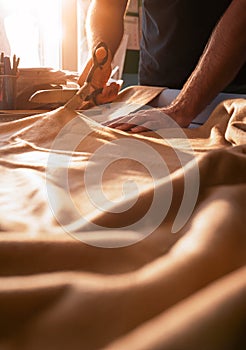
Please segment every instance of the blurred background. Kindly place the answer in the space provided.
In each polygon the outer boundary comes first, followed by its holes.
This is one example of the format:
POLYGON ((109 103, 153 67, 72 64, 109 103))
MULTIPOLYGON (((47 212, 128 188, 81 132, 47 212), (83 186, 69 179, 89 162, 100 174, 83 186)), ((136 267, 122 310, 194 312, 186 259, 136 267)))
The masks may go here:
MULTIPOLYGON (((0 51, 10 56, 14 54, 21 58, 19 68, 42 67, 50 67, 54 69, 60 69, 80 72, 84 65, 88 55, 88 47, 85 32, 85 24, 87 12, 90 0, 0 0, 0 51)), ((140 25, 140 12, 141 1, 137 0, 131 0, 128 9, 125 20, 125 33, 119 54, 115 58, 115 65, 121 66, 120 74, 126 74, 125 78, 130 81, 135 83, 137 75, 139 51, 140 25)))

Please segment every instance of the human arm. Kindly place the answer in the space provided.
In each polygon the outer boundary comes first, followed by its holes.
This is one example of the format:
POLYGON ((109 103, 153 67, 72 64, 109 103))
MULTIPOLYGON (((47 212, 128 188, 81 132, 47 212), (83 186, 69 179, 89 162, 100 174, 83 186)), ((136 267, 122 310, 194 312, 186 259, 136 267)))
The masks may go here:
MULTIPOLYGON (((181 127, 187 127, 190 123, 216 96, 221 91, 232 81, 244 63, 246 58, 246 37, 245 33, 246 17, 246 0, 234 0, 228 8, 216 26, 200 59, 196 67, 175 100, 168 106, 158 109, 173 118, 181 127)), ((122 120, 118 119, 117 123, 108 124, 108 126, 117 128, 123 130, 131 130, 135 132, 140 132, 146 130, 146 126, 151 129, 162 128, 166 126, 166 118, 160 118, 160 113, 152 115, 150 110, 146 112, 140 112, 140 120, 136 119, 138 112, 133 119, 133 115, 128 122, 125 116, 122 120), (137 127, 134 127, 133 121, 136 123, 137 127)))
POLYGON ((123 35, 124 27, 124 16, 128 0, 92 0, 88 12, 86 24, 86 30, 87 36, 90 52, 93 52, 93 50, 98 43, 102 41, 106 42, 112 55, 114 55, 119 45, 123 35))
POLYGON ((108 60, 102 69, 95 73, 95 77, 96 81, 95 84, 97 88, 104 88, 103 93, 97 97, 101 99, 98 103, 109 102, 104 99, 110 97, 116 97, 118 92, 116 84, 113 84, 107 87, 106 85, 111 73, 111 67, 112 59, 122 39, 124 28, 124 15, 128 0, 92 0, 88 10, 86 25, 86 30, 89 49, 89 58, 79 78, 78 83, 82 86, 86 78, 86 77, 92 65, 92 53, 99 42, 104 42, 108 45, 109 53, 108 60))
POLYGON ((166 113, 172 117, 182 126, 186 127, 216 96, 220 92, 231 82, 245 62, 246 58, 246 37, 245 33, 246 19, 246 0, 234 0, 228 8, 216 26, 202 55, 196 67, 182 89, 180 93, 170 106, 161 109, 166 113))

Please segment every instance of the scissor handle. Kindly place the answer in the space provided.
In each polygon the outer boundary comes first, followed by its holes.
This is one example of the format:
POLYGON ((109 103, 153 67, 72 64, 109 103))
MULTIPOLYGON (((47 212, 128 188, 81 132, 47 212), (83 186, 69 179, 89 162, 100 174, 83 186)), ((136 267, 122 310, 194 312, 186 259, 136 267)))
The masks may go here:
POLYGON ((92 80, 95 69, 99 67, 99 68, 103 69, 102 68, 107 61, 108 60, 108 56, 109 52, 106 43, 102 42, 101 42, 99 43, 98 43, 94 50, 93 55, 93 64, 88 74, 86 81, 88 83, 90 83, 92 80), (100 48, 102 47, 105 49, 106 53, 106 54, 102 61, 100 62, 99 63, 96 56, 96 52, 98 48, 100 48))

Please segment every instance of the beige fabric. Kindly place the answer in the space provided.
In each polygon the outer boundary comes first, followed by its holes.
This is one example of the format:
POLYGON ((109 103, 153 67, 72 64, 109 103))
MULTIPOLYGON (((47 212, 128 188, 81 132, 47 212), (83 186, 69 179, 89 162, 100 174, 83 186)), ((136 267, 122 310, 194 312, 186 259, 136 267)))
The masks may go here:
MULTIPOLYGON (((246 162, 245 149, 246 101, 239 99, 227 101, 219 105, 204 126, 191 130, 169 129, 137 135, 104 128, 88 118, 62 108, 42 115, 0 125, 0 180, 1 225, 0 248, 0 348, 5 350, 78 349, 207 349, 243 349, 245 344, 246 308, 246 246, 245 223, 246 193, 246 162), (99 203, 105 212, 91 202, 98 199, 102 187, 105 195, 99 203), (156 192, 158 201, 157 210, 148 216, 156 192), (162 213, 160 224, 155 228, 158 217, 157 213, 162 213), (186 212, 179 210, 186 199, 186 212), (138 183, 138 194, 130 181, 138 183), (157 177, 154 183, 149 172, 155 173, 157 177), (169 204, 166 214, 160 210, 169 204), (134 227, 144 216, 145 221, 134 227), (145 157, 136 158, 141 151, 145 157), (110 166, 103 172, 105 163, 110 166), (132 146, 138 151, 132 153, 132 146), (177 233, 173 227, 180 227, 177 233), (88 170, 88 178, 83 178, 88 170), (145 234, 153 228, 154 232, 145 234)), ((134 87, 120 96, 122 102, 146 103, 156 96, 157 90, 146 87, 134 87)))

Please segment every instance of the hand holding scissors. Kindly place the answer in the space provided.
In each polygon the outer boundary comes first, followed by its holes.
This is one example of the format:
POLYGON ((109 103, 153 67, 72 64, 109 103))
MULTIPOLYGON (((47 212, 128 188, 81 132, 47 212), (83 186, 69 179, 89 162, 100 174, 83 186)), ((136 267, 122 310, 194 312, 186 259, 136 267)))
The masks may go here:
POLYGON ((111 83, 110 85, 106 85, 111 73, 111 55, 106 44, 101 41, 96 47, 94 51, 92 60, 92 64, 90 68, 87 66, 85 70, 81 75, 78 82, 82 85, 78 92, 67 102, 65 106, 70 109, 76 109, 80 107, 83 102, 88 101, 93 102, 94 105, 110 102, 116 98, 120 87, 117 83, 111 83), (84 82, 84 76, 88 70, 89 70, 84 82))

